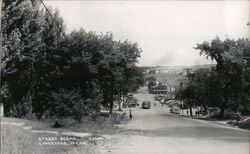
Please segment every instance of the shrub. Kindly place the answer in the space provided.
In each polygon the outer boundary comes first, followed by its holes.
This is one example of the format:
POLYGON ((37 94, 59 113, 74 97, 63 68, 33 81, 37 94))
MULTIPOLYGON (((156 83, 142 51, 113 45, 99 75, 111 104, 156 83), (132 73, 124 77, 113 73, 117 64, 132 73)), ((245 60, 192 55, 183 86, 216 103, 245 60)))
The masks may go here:
POLYGON ((43 118, 53 118, 55 122, 57 122, 58 126, 64 123, 64 119, 71 118, 75 120, 80 120, 84 116, 89 116, 94 114, 99 110, 98 103, 96 100, 82 98, 81 93, 82 92, 78 89, 68 90, 70 89, 59 89, 61 90, 51 92, 51 94, 49 97, 49 104, 50 106, 43 115, 43 118))
POLYGON ((238 127, 243 128, 250 129, 250 119, 247 119, 249 120, 237 122, 235 125, 240 126, 238 127))

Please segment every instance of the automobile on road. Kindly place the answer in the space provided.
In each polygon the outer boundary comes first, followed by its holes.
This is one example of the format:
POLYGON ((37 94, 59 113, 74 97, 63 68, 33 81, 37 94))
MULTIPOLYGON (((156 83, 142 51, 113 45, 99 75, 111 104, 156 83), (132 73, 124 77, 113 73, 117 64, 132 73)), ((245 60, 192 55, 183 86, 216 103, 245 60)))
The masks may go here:
POLYGON ((126 100, 124 104, 123 102, 123 108, 129 107, 128 108, 139 106, 138 100, 134 97, 130 95, 131 96, 128 96, 127 100, 126 100))
POLYGON ((181 110, 181 109, 175 106, 173 106, 172 108, 171 106, 170 113, 176 114, 180 114, 181 110))
POLYGON ((151 105, 151 102, 149 101, 143 101, 142 104, 142 109, 150 109, 151 105))
POLYGON ((165 96, 158 95, 153 97, 155 98, 154 99, 157 101, 161 101, 164 97, 165 96))
POLYGON ((140 105, 136 102, 132 102, 132 103, 127 104, 127 107, 131 108, 129 107, 135 107, 140 105))

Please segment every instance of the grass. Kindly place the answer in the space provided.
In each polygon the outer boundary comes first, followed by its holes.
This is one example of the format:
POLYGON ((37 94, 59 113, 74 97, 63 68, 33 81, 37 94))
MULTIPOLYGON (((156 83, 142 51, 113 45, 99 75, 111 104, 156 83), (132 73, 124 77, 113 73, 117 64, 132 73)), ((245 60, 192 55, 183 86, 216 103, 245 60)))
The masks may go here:
POLYGON ((250 130, 250 119, 246 119, 248 120, 239 120, 241 121, 231 120, 229 121, 228 124, 236 126, 240 127, 238 128, 246 129, 250 130))
POLYGON ((47 134, 36 134, 31 132, 27 130, 21 129, 20 127, 14 126, 2 125, 1 127, 3 143, 2 146, 2 153, 5 154, 85 154, 83 153, 90 154, 95 154, 99 153, 96 148, 94 144, 80 145, 69 145, 65 146, 61 145, 57 145, 53 146, 49 145, 39 145, 39 137, 56 137, 55 135, 47 134))
MULTIPOLYGON (((43 145, 44 146, 39 145, 39 137, 57 137, 64 136, 60 134, 59 136, 48 134, 40 134, 32 133, 31 131, 23 129, 19 126, 5 125, 1 125, 1 130, 3 142, 2 149, 3 154, 86 154, 96 154, 100 153, 99 149, 95 144, 95 142, 89 142, 85 145, 66 145, 68 146, 60 145, 53 145, 55 146, 43 145)), ((32 126, 32 130, 44 130, 65 131, 69 131, 89 133, 96 135, 113 134, 117 133, 118 128, 113 125, 121 122, 121 120, 125 120, 125 116, 119 116, 118 112, 113 114, 112 118, 110 118, 108 113, 102 113, 94 120, 91 118, 85 117, 87 118, 82 119, 81 123, 68 122, 72 124, 67 127, 63 128, 51 128, 51 123, 48 121, 34 121, 22 119, 10 118, 3 118, 2 121, 5 122, 13 122, 17 123, 22 122, 29 126, 32 126)), ((67 119, 64 121, 71 121, 71 119, 67 119)))
POLYGON ((73 131, 82 132, 86 132, 94 134, 98 134, 102 135, 107 134, 114 134, 118 132, 118 127, 114 126, 114 124, 118 124, 122 121, 126 120, 127 117, 122 114, 118 113, 113 113, 113 115, 111 118, 108 112, 103 112, 94 120, 91 118, 86 117, 82 119, 81 123, 71 126, 70 130, 71 129, 73 131))
POLYGON ((65 126, 62 128, 53 128, 54 120, 52 119, 44 119, 40 121, 36 120, 19 119, 15 118, 8 118, 6 117, 2 119, 2 122, 16 122, 14 123, 23 122, 28 126, 32 126, 32 129, 38 130, 65 131, 78 131, 90 133, 96 133, 94 132, 102 133, 106 133, 111 132, 109 133, 114 133, 117 128, 112 124, 119 124, 121 120, 125 120, 125 118, 123 118, 122 113, 118 113, 114 112, 112 118, 110 118, 109 113, 110 112, 102 112, 96 117, 95 121, 92 117, 85 117, 79 122, 76 121, 71 118, 64 118, 63 121, 65 126))

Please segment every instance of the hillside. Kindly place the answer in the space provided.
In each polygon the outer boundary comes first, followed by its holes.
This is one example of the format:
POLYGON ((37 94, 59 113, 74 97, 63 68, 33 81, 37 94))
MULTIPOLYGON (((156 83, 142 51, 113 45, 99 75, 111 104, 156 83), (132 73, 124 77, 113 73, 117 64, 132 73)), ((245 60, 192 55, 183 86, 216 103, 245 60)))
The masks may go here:
POLYGON ((188 70, 193 71, 200 69, 204 69, 214 67, 217 65, 215 64, 207 64, 205 65, 184 66, 166 66, 148 67, 144 67, 145 77, 147 78, 152 76, 155 77, 158 82, 165 84, 167 84, 174 87, 179 86, 181 81, 185 80, 186 77, 185 76, 186 69, 190 69, 188 70))

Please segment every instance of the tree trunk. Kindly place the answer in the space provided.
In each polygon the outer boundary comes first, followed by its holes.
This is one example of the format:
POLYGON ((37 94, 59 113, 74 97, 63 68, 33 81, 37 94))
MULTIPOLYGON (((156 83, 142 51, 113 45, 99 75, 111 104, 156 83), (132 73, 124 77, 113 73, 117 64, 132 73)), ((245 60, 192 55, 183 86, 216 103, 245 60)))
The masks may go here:
POLYGON ((110 106, 110 116, 112 114, 113 106, 113 99, 114 101, 113 96, 113 89, 112 87, 110 94, 110 98, 109 96, 110 100, 109 98, 110 106))
POLYGON ((15 93, 13 89, 14 88, 12 88, 10 83, 8 83, 9 85, 8 90, 10 94, 9 98, 8 96, 8 100, 5 104, 4 102, 4 111, 6 116, 9 116, 10 111, 14 108, 13 107, 16 103, 17 102, 15 97, 15 93))
POLYGON ((222 106, 220 109, 220 118, 224 118, 224 114, 225 110, 222 106))
POLYGON ((111 101, 110 104, 110 112, 109 110, 110 116, 112 114, 113 106, 113 101, 111 101))
POLYGON ((172 89, 170 85, 169 89, 170 87, 170 97, 172 100, 172 89))
POLYGON ((121 111, 121 109, 122 111, 121 106, 123 99, 122 100, 123 95, 121 93, 119 96, 119 109, 117 110, 121 111))
POLYGON ((190 115, 193 116, 192 109, 192 105, 191 104, 189 105, 190 111, 190 115))
POLYGON ((203 105, 204 110, 207 115, 208 111, 208 110, 206 105, 203 105))
POLYGON ((121 111, 122 110, 121 107, 121 99, 119 102, 119 109, 117 110, 121 111))

